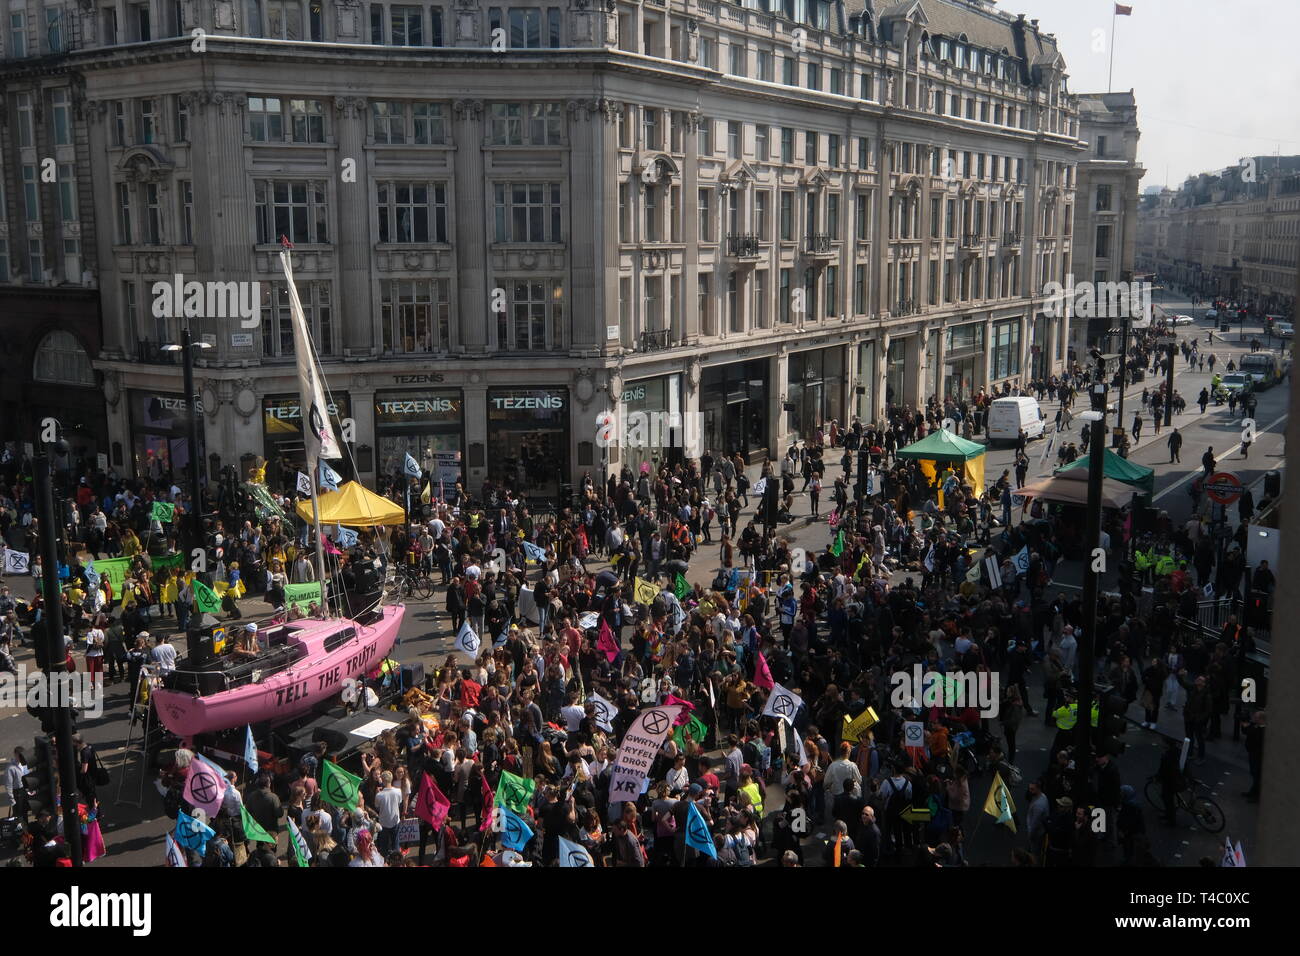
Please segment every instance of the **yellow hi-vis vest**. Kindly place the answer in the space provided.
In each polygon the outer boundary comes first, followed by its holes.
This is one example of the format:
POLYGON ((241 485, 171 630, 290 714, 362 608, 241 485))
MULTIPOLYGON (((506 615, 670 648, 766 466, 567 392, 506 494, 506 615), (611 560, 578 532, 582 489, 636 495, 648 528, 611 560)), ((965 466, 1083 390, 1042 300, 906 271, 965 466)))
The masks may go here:
POLYGON ((1053 716, 1055 720, 1058 730, 1065 731, 1073 729, 1077 722, 1077 702, 1072 702, 1068 707, 1063 705, 1053 712, 1053 716))
POLYGON ((761 788, 756 783, 752 782, 739 788, 743 792, 748 796, 751 804, 755 811, 756 819, 761 820, 763 817, 763 793, 761 788))
POLYGON ((1176 564, 1172 555, 1162 555, 1157 561, 1156 573, 1161 576, 1172 574, 1176 569, 1176 564))

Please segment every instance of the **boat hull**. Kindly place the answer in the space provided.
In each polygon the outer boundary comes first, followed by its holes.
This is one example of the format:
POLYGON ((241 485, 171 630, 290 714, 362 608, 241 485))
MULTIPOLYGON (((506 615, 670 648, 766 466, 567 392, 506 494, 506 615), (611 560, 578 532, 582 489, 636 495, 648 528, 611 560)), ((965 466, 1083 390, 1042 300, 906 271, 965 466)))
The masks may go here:
POLYGON ((188 741, 197 734, 217 732, 257 723, 281 723, 306 713, 339 693, 343 682, 372 670, 385 658, 395 643, 405 609, 399 605, 384 608, 384 618, 368 627, 356 624, 357 636, 327 653, 312 653, 285 670, 269 676, 263 681, 204 696, 174 690, 156 689, 152 696, 159 719, 171 733, 188 741))

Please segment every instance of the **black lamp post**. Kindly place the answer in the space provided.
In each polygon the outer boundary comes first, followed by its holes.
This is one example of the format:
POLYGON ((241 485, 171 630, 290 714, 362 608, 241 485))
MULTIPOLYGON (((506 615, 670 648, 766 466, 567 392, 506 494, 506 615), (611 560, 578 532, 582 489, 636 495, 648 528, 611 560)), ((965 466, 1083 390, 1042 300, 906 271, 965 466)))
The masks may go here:
POLYGON ((181 352, 183 365, 185 395, 188 409, 188 430, 191 507, 189 511, 189 542, 186 548, 187 561, 192 561, 194 549, 202 549, 204 545, 202 522, 202 492, 199 473, 201 461, 198 440, 198 399, 194 391, 194 348, 207 349, 213 347, 210 343, 192 340, 191 331, 187 328, 181 332, 181 345, 171 344, 161 346, 161 350, 167 352, 181 352))

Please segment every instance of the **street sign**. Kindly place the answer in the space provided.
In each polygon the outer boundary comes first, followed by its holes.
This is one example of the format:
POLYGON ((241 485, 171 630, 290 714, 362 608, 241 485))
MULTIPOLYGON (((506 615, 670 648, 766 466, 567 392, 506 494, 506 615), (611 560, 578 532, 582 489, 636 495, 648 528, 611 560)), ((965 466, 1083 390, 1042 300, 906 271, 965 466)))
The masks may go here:
POLYGON ((1220 472, 1213 474, 1206 483, 1206 492, 1211 499, 1221 504, 1227 505, 1235 502, 1241 497, 1243 489, 1240 479, 1233 473, 1220 472))

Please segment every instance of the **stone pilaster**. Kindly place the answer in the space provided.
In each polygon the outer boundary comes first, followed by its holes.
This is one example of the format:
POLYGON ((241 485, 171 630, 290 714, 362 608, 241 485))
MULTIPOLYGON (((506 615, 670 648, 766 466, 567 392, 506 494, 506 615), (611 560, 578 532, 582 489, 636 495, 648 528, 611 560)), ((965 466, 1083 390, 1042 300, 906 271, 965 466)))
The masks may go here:
POLYGON ((346 355, 370 355, 383 340, 378 327, 378 313, 373 307, 373 291, 371 285, 371 245, 370 213, 372 201, 367 152, 365 148, 368 104, 363 97, 339 96, 334 100, 338 162, 355 161, 355 176, 349 176, 350 181, 336 180, 335 246, 337 250, 338 308, 344 322, 341 339, 346 355))
POLYGON ((462 99, 453 104, 453 139, 455 143, 453 182, 457 257, 457 269, 459 341, 466 352, 485 352, 490 348, 489 327, 495 325, 494 317, 489 315, 487 253, 484 206, 485 159, 483 149, 483 104, 482 100, 462 99))

